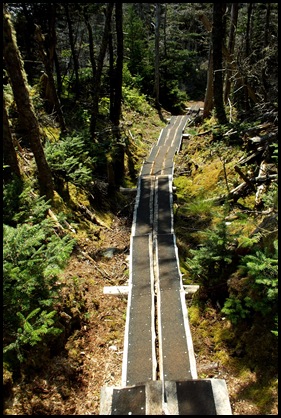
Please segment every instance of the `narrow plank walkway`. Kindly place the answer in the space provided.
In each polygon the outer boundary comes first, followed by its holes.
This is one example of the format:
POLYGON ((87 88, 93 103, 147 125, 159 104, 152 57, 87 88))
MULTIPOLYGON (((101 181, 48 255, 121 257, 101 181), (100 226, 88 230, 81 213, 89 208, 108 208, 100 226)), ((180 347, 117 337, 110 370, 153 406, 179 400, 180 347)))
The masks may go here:
POLYGON ((101 388, 101 415, 126 415, 130 414, 147 415, 232 415, 225 382, 219 379, 197 379, 196 363, 190 331, 176 243, 173 224, 173 195, 172 184, 174 168, 174 155, 180 151, 183 131, 190 117, 189 115, 172 116, 169 123, 161 132, 157 142, 152 148, 148 158, 144 162, 139 176, 131 236, 129 285, 122 371, 122 386, 118 388, 101 388))

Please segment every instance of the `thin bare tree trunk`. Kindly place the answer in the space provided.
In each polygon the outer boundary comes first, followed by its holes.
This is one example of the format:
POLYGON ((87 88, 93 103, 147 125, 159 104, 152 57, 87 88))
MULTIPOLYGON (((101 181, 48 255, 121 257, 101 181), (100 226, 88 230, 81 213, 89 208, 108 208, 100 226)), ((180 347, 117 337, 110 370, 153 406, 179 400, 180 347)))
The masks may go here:
POLYGON ((93 92, 92 115, 91 114, 90 131, 93 138, 94 138, 96 134, 96 128, 99 106, 100 90, 103 65, 107 47, 108 45, 108 39, 112 14, 114 3, 107 3, 107 6, 105 14, 105 23, 102 41, 98 58, 96 76, 94 80, 93 92))
POLYGON ((209 63, 207 77, 207 84, 204 101, 203 119, 209 118, 214 105, 213 102, 213 59, 212 46, 210 42, 209 53, 209 63))
POLYGON ((122 89, 123 67, 123 16, 122 3, 115 3, 115 20, 116 26, 117 46, 117 50, 116 65, 114 73, 114 79, 115 83, 114 90, 113 113, 111 115, 111 119, 113 123, 117 128, 116 137, 117 144, 116 145, 116 154, 114 157, 114 170, 115 182, 119 187, 122 183, 124 178, 125 164, 124 160, 125 158, 125 150, 124 145, 121 140, 120 125, 119 127, 121 115, 122 89))
POLYGON ((159 73, 159 65, 160 61, 159 54, 160 30, 160 24, 161 8, 161 4, 156 2, 155 7, 156 8, 155 15, 155 56, 154 69, 155 73, 154 88, 154 92, 155 102, 156 108, 160 108, 159 99, 159 84, 160 80, 159 73))
POLYGON ((114 125, 117 126, 119 125, 121 114, 122 88, 123 70, 123 24, 122 7, 122 3, 115 3, 115 16, 116 24, 117 46, 117 51, 116 64, 114 74, 114 93, 113 108, 113 112, 111 115, 111 119, 114 125))
POLYGON ((45 67, 46 74, 48 78, 47 80, 50 91, 50 99, 53 103, 53 105, 57 114, 61 130, 64 132, 67 130, 63 114, 61 108, 60 101, 57 92, 53 75, 52 63, 50 61, 44 49, 44 37, 39 26, 36 24, 35 34, 35 38, 38 44, 40 56, 45 67))
POLYGON ((79 63, 77 55, 75 49, 75 45, 73 33, 72 23, 70 17, 68 3, 64 3, 64 7, 66 15, 68 25, 69 37, 69 41, 71 49, 73 60, 74 69, 75 75, 75 92, 76 100, 79 96, 79 63))
POLYGON ((223 72, 222 47, 224 39, 223 16, 225 5, 225 3, 213 3, 213 20, 212 35, 213 57, 213 70, 214 78, 213 83, 214 87, 214 104, 216 115, 220 124, 226 124, 227 120, 223 100, 223 72))
POLYGON ((95 56, 94 52, 94 48, 93 33, 91 25, 89 19, 86 6, 88 5, 86 3, 83 8, 83 14, 85 23, 88 31, 89 43, 89 50, 91 66, 92 70, 92 74, 93 80, 95 79, 96 75, 96 70, 97 72, 96 65, 95 56))
MULTIPOLYGON (((237 65, 232 58, 231 55, 225 45, 222 45, 222 52, 225 59, 229 65, 231 70, 232 70, 233 74, 237 74, 235 76, 235 80, 239 83, 245 84, 244 81, 243 77, 241 74, 237 65)), ((212 25, 209 21, 206 15, 202 13, 202 14, 198 15, 199 20, 200 20, 208 32, 212 32, 212 25)), ((256 95, 254 91, 251 86, 247 85, 244 86, 248 89, 247 90, 249 95, 255 104, 258 100, 256 95)))
MULTIPOLYGON (((247 12, 247 23, 246 32, 245 51, 245 57, 247 57, 250 55, 250 51, 251 47, 250 46, 251 26, 252 13, 253 7, 253 3, 250 2, 248 5, 247 12)), ((244 85, 244 107, 246 111, 249 110, 249 96, 247 88, 244 85)), ((247 76, 245 76, 244 79, 245 84, 247 84, 247 76)))
MULTIPOLYGON (((229 35, 228 50, 231 57, 232 62, 234 58, 233 56, 235 43, 236 28, 237 26, 238 14, 238 3, 232 3, 231 8, 231 15, 230 30, 229 35)), ((229 96, 231 89, 231 80, 232 72, 230 67, 228 63, 227 64, 226 77, 224 95, 224 103, 226 104, 228 101, 229 96)))

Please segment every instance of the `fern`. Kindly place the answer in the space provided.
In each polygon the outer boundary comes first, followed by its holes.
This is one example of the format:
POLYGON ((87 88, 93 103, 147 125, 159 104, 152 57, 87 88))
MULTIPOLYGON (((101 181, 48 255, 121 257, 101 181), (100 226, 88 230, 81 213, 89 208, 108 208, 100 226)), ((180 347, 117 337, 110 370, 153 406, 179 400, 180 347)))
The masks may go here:
POLYGON ((89 156, 82 138, 78 136, 67 136, 56 142, 46 142, 45 149, 46 158, 51 169, 57 176, 73 183, 76 185, 84 187, 90 183, 92 179, 92 160, 89 156))
POLYGON ((18 220, 17 226, 3 225, 3 295, 4 353, 15 354, 19 361, 24 361, 23 349, 26 345, 30 347, 40 343, 48 335, 55 335, 59 332, 54 326, 56 311, 53 309, 59 298, 59 291, 58 278, 72 251, 75 241, 69 236, 60 237, 54 234, 52 223, 46 216, 46 210, 50 205, 30 193, 30 189, 26 187, 19 200, 20 214, 12 217, 18 220))

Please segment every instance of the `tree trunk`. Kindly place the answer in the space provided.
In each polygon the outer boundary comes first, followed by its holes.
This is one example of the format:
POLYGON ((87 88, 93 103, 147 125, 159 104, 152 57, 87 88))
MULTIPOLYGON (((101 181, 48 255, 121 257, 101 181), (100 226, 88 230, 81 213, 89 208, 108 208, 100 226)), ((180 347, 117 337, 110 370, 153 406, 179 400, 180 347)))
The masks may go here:
POLYGON ((64 9, 65 9, 68 26, 69 36, 69 41, 71 49, 73 60, 74 69, 75 77, 75 96, 77 100, 79 96, 79 63, 77 55, 75 49, 75 45, 72 25, 69 13, 69 10, 68 3, 64 3, 64 9))
MULTIPOLYGON (((238 16, 238 3, 232 3, 231 8, 231 16, 230 29, 229 36, 228 49, 232 62, 234 58, 233 55, 235 43, 235 39, 236 31, 238 16)), ((231 82, 232 72, 230 67, 228 63, 227 62, 226 79, 225 83, 224 100, 225 105, 228 101, 229 96, 231 89, 231 82)))
POLYGON ((64 132, 67 130, 63 114, 61 108, 61 106, 57 92, 53 75, 52 62, 50 62, 49 58, 44 49, 44 37, 39 26, 36 24, 35 34, 35 38, 38 44, 39 48, 39 53, 41 57, 43 64, 44 64, 47 77, 47 86, 50 90, 48 97, 51 103, 52 107, 54 107, 57 114, 61 130, 64 132))
MULTIPOLYGON (((264 47, 263 52, 264 50, 264 57, 266 61, 266 51, 269 45, 269 38, 270 30, 269 32, 270 25, 271 5, 270 3, 267 3, 265 27, 264 36, 264 47)), ((265 64, 262 69, 262 81, 263 89, 262 87, 265 102, 269 101, 268 100, 268 91, 269 87, 268 78, 266 72, 267 67, 265 64)))
POLYGON ((55 50, 54 61, 56 73, 57 83, 57 90, 58 96, 60 99, 62 92, 62 80, 60 67, 58 57, 56 52, 55 50))
POLYGON ((224 33, 223 16, 225 5, 225 3, 213 3, 213 20, 212 35, 213 57, 213 73, 214 81, 213 79, 214 97, 214 106, 217 118, 220 124, 227 124, 227 120, 223 100, 223 72, 222 64, 223 66, 222 57, 222 47, 224 39, 224 33))
POLYGON ((214 105, 213 100, 213 60, 212 45, 210 42, 209 53, 209 61, 207 77, 207 84, 204 101, 203 119, 209 118, 214 105))
POLYGON ((113 123, 117 128, 116 139, 117 142, 116 147, 116 154, 114 160, 114 168, 115 182, 119 187, 122 183, 124 178, 125 166, 125 144, 121 140, 121 135, 119 126, 120 122, 122 105, 122 90, 123 68, 123 16, 122 3, 115 3, 115 16, 116 24, 117 46, 117 53, 115 73, 115 81, 114 98, 113 113, 111 119, 113 123))
POLYGON ((155 7, 156 8, 155 15, 155 55, 154 68, 155 72, 154 89, 155 105, 158 110, 160 108, 159 99, 159 64, 160 60, 159 55, 160 30, 161 5, 161 4, 156 2, 155 7))
POLYGON ((94 85, 94 80, 96 79, 97 67, 95 58, 94 47, 94 40, 92 27, 89 20, 88 12, 87 7, 88 7, 87 3, 82 5, 84 6, 83 7, 82 11, 85 23, 88 31, 89 47, 90 60, 92 72, 92 77, 91 82, 90 93, 91 97, 93 97, 94 85))
MULTIPOLYGON (((222 46, 222 51, 224 58, 227 62, 230 68, 235 76, 235 80, 239 86, 245 84, 245 82, 236 63, 232 61, 232 58, 228 50, 224 44, 222 46)), ((198 15, 199 20, 200 20, 208 32, 212 32, 212 25, 209 21, 206 15, 202 13, 198 15)), ((244 86, 248 89, 247 90, 249 95, 255 104, 256 103, 258 102, 257 97, 254 91, 251 86, 247 85, 244 86)))
POLYGON ((93 32, 92 29, 87 12, 86 6, 88 5, 86 3, 83 8, 83 14, 85 23, 88 31, 89 43, 89 50, 91 66, 92 70, 92 73, 93 81, 96 77, 96 69, 97 71, 96 64, 94 50, 93 32))
POLYGON ((109 85, 110 93, 110 111, 109 109, 110 115, 110 119, 113 123, 114 117, 114 109, 115 89, 115 77, 114 60, 113 39, 112 33, 112 29, 110 28, 108 40, 109 61, 109 71, 110 87, 109 85))
POLYGON ((96 136, 96 129, 99 106, 100 91, 102 72, 104 60, 105 55, 108 44, 108 39, 112 14, 114 3, 107 3, 107 6, 105 14, 105 23, 102 41, 98 58, 96 76, 94 80, 93 93, 93 98, 91 119, 90 126, 90 131, 93 138, 96 136))
POLYGON ((163 31, 163 44, 164 56, 166 59, 167 55, 167 35, 166 31, 167 27, 167 3, 164 3, 164 14, 163 31))
POLYGON ((6 106, 5 98, 3 95, 3 161, 4 165, 3 174, 4 181, 8 181, 12 180, 14 174, 19 178, 21 178, 21 175, 17 157, 16 151, 14 147, 11 132, 10 130, 8 116, 6 106))
POLYGON ((123 67, 123 18, 122 3, 115 3, 116 32, 117 36, 117 53, 115 73, 115 84, 114 105, 114 109, 112 121, 116 127, 120 124, 121 113, 122 91, 123 67))
POLYGON ((38 179, 40 190, 40 194, 48 199, 52 199, 54 192, 54 188, 53 181, 50 169, 46 160, 42 144, 40 138, 40 130, 37 118, 36 117, 33 105, 30 99, 27 80, 20 52, 18 49, 16 38, 9 14, 4 12, 3 19, 3 53, 6 65, 13 91, 13 93, 19 115, 19 119, 24 132, 25 132, 28 137, 30 146, 34 155, 38 171, 38 179))
MULTIPOLYGON (((245 57, 249 57, 251 48, 250 44, 251 30, 251 19, 253 7, 253 6, 252 2, 248 4, 247 13, 247 24, 246 31, 245 50, 245 57)), ((244 86, 244 108, 247 112, 249 109, 249 97, 247 88, 244 86)), ((247 84, 247 76, 245 76, 244 79, 245 84, 247 84)))

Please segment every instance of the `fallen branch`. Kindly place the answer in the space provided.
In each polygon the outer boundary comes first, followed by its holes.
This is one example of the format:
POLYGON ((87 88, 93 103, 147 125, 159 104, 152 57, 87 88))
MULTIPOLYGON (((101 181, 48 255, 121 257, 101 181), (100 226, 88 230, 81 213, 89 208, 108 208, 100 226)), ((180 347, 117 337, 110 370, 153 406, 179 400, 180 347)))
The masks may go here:
POLYGON ((253 191, 257 191, 256 190, 250 179, 247 177, 237 165, 235 165, 234 168, 235 170, 249 186, 253 191))
POLYGON ((256 151, 258 152, 255 152, 247 157, 242 157, 238 162, 239 165, 243 165, 250 162, 253 159, 260 155, 261 151, 256 151))
POLYGON ((96 261, 84 251, 80 249, 79 248, 80 253, 86 258, 93 264, 94 264, 96 269, 108 280, 112 283, 114 283, 113 282, 109 274, 104 270, 100 269, 97 265, 96 261))
POLYGON ((210 133, 213 131, 210 129, 201 133, 197 133, 195 136, 202 136, 210 133))

